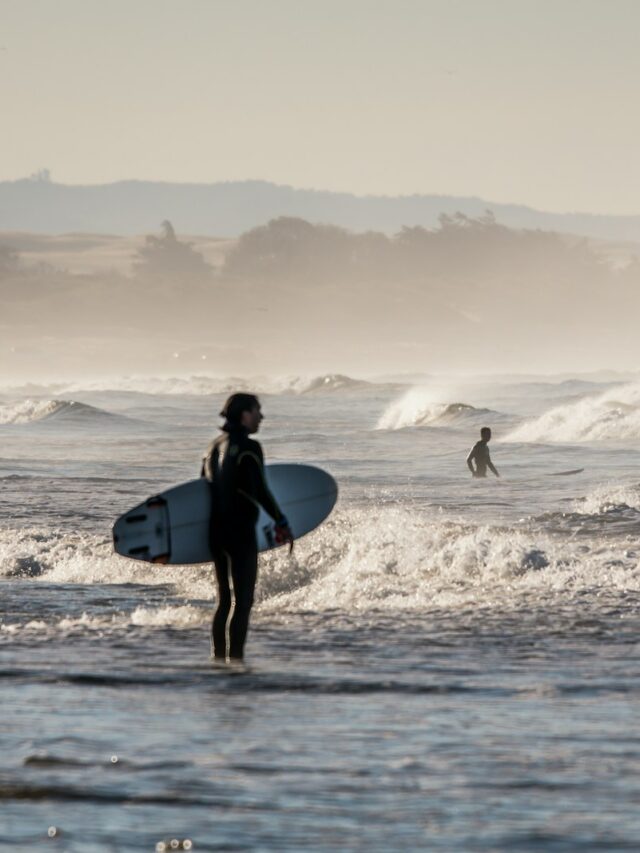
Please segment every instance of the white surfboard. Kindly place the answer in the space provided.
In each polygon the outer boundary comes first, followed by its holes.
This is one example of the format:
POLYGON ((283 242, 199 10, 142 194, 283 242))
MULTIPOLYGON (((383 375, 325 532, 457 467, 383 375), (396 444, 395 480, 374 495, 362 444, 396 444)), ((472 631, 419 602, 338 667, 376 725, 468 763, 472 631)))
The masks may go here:
MULTIPOLYGON (((211 490, 207 480, 200 478, 174 487, 141 503, 118 518, 113 527, 114 548, 117 553, 127 557, 144 561, 171 564, 192 564, 212 561, 209 539, 209 524, 211 512, 211 490)), ((312 466, 300 464, 272 464, 265 466, 266 480, 278 504, 287 517, 296 540, 316 528, 330 513, 337 499, 337 485, 333 477, 323 470, 312 466)), ((275 548, 274 520, 261 508, 256 528, 259 552, 275 548)))

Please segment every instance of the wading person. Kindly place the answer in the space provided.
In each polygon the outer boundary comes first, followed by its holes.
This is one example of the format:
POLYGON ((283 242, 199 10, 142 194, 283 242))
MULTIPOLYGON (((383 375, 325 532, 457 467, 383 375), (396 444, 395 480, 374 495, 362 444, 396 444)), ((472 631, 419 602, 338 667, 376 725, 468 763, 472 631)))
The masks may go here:
POLYGON ((496 477, 500 476, 497 470, 491 460, 488 445, 491 438, 491 429, 488 427, 483 427, 480 432, 481 438, 473 447, 468 456, 466 462, 474 478, 485 478, 488 467, 496 477))
POLYGON ((218 590, 218 604, 213 618, 211 638, 214 659, 237 661, 242 660, 257 576, 257 544, 255 527, 261 505, 276 523, 276 543, 288 542, 293 548, 293 535, 287 521, 266 484, 262 447, 250 435, 257 433, 263 417, 259 400, 254 395, 239 393, 229 397, 220 414, 225 420, 221 435, 212 442, 203 460, 201 475, 210 480, 212 491, 212 511, 210 533, 218 590))

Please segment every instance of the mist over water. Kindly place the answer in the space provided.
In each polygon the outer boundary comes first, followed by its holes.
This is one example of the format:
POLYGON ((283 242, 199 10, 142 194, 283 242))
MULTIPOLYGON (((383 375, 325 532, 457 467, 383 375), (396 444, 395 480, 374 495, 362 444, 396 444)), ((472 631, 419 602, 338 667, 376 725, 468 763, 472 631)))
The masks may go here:
POLYGON ((618 780, 637 778, 639 757, 632 737, 640 673, 636 657, 640 591, 640 458, 633 426, 638 385, 618 377, 529 380, 358 378, 340 373, 297 376, 91 379, 0 386, 0 588, 0 672, 5 700, 17 711, 5 725, 5 766, 0 776, 5 822, 0 840, 16 849, 32 849, 55 824, 70 850, 99 850, 114 842, 127 849, 152 849, 162 838, 192 838, 196 850, 241 844, 252 849, 398 849, 398 840, 411 849, 535 849, 543 836, 564 850, 586 833, 613 838, 613 848, 632 848, 638 831, 633 783, 621 791, 618 780), (215 592, 211 566, 169 567, 133 562, 113 555, 109 529, 116 515, 171 484, 196 476, 225 394, 237 386, 260 392, 266 417, 260 437, 269 461, 305 461, 327 468, 340 482, 340 503, 325 524, 297 544, 291 559, 280 550, 263 556, 248 650, 249 672, 211 668, 207 636, 215 592), (502 478, 471 481, 464 458, 485 424, 494 429, 490 452, 502 478))

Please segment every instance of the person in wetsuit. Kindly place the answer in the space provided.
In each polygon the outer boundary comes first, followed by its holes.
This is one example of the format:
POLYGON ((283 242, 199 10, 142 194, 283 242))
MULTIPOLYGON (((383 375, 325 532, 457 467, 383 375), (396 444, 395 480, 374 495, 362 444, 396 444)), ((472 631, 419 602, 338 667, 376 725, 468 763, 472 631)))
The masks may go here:
POLYGON ((488 426, 481 429, 481 440, 476 443, 468 455, 466 462, 474 478, 486 478, 487 467, 491 470, 496 477, 500 476, 497 470, 491 460, 488 445, 491 438, 491 430, 488 426), (475 460, 475 469, 473 464, 475 460))
POLYGON ((225 420, 221 435, 211 443, 203 460, 201 473, 212 485, 212 509, 210 536, 218 589, 218 604, 213 618, 211 636, 214 659, 242 660, 257 576, 257 546, 255 526, 261 506, 276 522, 275 543, 288 542, 293 548, 293 534, 286 519, 266 484, 263 453, 260 444, 249 436, 257 432, 263 417, 258 397, 248 394, 233 394, 226 402, 220 414, 225 420), (229 621, 232 602, 231 587, 234 601, 233 613, 229 621))

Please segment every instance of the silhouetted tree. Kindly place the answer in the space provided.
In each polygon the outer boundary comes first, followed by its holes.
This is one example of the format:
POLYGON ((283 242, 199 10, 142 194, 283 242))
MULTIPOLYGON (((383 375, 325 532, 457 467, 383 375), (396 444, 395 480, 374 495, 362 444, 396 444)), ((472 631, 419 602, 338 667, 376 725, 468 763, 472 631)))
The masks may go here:
POLYGON ((134 260, 133 269, 135 277, 150 280, 169 281, 178 283, 185 280, 205 280, 212 277, 213 270, 201 254, 194 249, 192 243, 179 241, 170 222, 166 220, 161 223, 162 234, 158 237, 150 235, 145 238, 145 245, 139 249, 134 260))
POLYGON ((314 225, 302 219, 291 217, 281 217, 243 234, 225 259, 223 274, 229 277, 262 280, 284 280, 306 282, 325 281, 352 269, 357 240, 345 230, 336 226, 324 225, 314 225))

